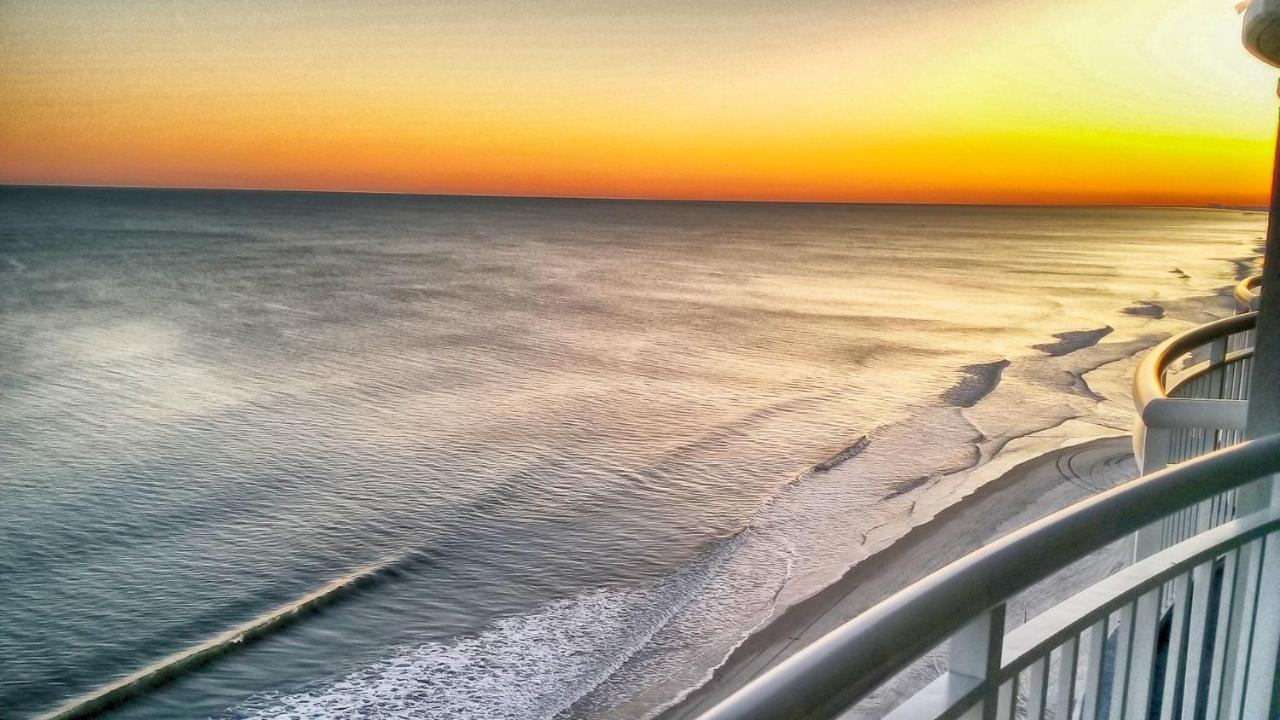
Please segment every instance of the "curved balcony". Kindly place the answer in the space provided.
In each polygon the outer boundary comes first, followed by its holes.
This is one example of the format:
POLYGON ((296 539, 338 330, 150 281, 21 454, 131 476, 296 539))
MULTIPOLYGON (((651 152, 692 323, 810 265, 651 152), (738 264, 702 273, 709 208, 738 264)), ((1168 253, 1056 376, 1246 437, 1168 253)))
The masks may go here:
POLYGON ((1251 334, 1256 325, 1257 313, 1250 312, 1207 324, 1167 339, 1149 352, 1138 367, 1134 380, 1133 393, 1138 422, 1134 434, 1135 455, 1143 472, 1149 472, 1240 442, 1245 425, 1250 374, 1253 356, 1251 334))
POLYGON ((706 713, 702 720, 749 720, 839 717, 945 642, 945 671, 886 716, 895 720, 946 718, 1092 720, 1142 718, 1229 718, 1260 720, 1280 718, 1280 503, 1274 487, 1280 472, 1280 434, 1243 442, 1256 312, 1198 327, 1164 342, 1149 352, 1135 375, 1134 390, 1139 419, 1134 441, 1144 476, 1076 504, 1002 538, 889 597, 764 674, 706 713), (1045 581, 1055 573, 1126 536, 1134 537, 1135 562, 1007 632, 1005 607, 1014 596, 1045 581))
POLYGON ((1132 565, 1006 633, 1004 610, 1008 599, 1065 566, 1153 522, 1280 470, 1280 435, 1242 444, 1190 463, 1148 475, 1081 502, 1011 534, 895 594, 766 673, 704 715, 702 720, 751 720, 836 717, 940 643, 950 640, 947 671, 888 715, 896 720, 938 718, 1097 718, 1104 709, 1116 718, 1201 717, 1196 708, 1224 708, 1224 717, 1269 718, 1277 641, 1280 636, 1280 508, 1269 508, 1203 532, 1132 565))
POLYGON ((1258 311, 1261 294, 1261 286, 1262 276, 1258 274, 1244 279, 1234 287, 1233 292, 1238 312, 1258 311))
MULTIPOLYGON (((1135 373, 1133 396, 1138 418, 1133 434, 1134 454, 1141 472, 1146 474, 1243 441, 1253 358, 1253 336, 1258 313, 1250 312, 1209 323, 1170 338, 1149 351, 1135 373)), ((1138 533, 1135 552, 1140 558, 1236 517, 1237 493, 1231 489, 1196 506, 1185 509, 1138 533)))

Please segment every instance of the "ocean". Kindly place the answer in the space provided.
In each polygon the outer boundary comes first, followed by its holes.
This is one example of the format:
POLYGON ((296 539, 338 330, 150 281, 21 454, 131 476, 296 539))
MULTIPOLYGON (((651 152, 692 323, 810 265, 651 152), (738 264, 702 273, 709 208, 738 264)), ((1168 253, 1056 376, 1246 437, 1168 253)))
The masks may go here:
POLYGON ((1038 208, 643 202, 301 193, 0 187, 0 718, 34 717, 150 667, 164 680, 111 710, 110 718, 647 718, 699 684, 749 633, 959 497, 948 479, 986 461, 1010 440, 1078 418, 1121 424, 1124 388, 1088 384, 1088 371, 1124 363, 1177 326, 1171 310, 1232 284, 1265 230, 1263 213, 1163 208, 1038 208), (200 663, 173 662, 204 646, 200 663))

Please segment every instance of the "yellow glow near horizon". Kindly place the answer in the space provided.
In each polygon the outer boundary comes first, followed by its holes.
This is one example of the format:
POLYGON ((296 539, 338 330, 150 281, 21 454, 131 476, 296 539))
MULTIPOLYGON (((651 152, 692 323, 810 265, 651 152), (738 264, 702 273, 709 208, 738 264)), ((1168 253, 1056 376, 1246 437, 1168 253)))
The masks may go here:
POLYGON ((1242 50, 1233 2, 1214 0, 1018 0, 762 3, 700 0, 688 3, 579 1, 344 4, 191 0, 163 3, 0 0, 0 182, 367 190, 374 191, 630 197, 933 202, 1263 204, 1267 196, 1275 118, 1274 72, 1242 50))

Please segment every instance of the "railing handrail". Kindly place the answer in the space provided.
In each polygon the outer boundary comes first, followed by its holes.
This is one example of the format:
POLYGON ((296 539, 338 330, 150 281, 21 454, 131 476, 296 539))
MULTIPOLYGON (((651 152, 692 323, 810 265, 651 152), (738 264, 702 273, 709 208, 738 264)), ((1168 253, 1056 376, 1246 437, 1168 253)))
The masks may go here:
POLYGON ((1140 417, 1145 418, 1146 409, 1155 401, 1169 400, 1164 381, 1164 374, 1173 361, 1191 351, 1228 336, 1253 329, 1256 324, 1257 312, 1248 312, 1201 325, 1167 339, 1148 352, 1139 365, 1135 373, 1133 390, 1135 407, 1140 417))
POLYGON ((1235 285, 1233 292, 1238 307, 1248 310, 1257 310, 1257 302, 1260 297, 1260 289, 1263 275, 1259 274, 1245 278, 1235 285))
MULTIPOLYGON (((758 678, 704 714, 701 720, 763 720, 767 718, 828 718, 836 715, 982 614, 1067 565, 1174 512, 1251 481, 1280 472, 1280 438, 1277 434, 1238 445, 1138 479, 1081 501, 1007 535, 920 580, 839 627, 758 678)), ((1173 350, 1197 345, 1218 335, 1216 330, 1184 334, 1173 350)))
POLYGON ((1086 601, 1071 603, 1069 619, 1056 608, 1032 619, 1006 635, 1001 656, 1002 669, 1006 674, 1019 671, 1060 644, 1073 634, 1077 634, 1101 617, 1105 617, 1144 592, 1156 588, 1206 561, 1220 555, 1226 550, 1243 545, 1274 530, 1280 522, 1280 509, 1270 508, 1232 522, 1212 528, 1162 552, 1158 555, 1140 560, 1091 586, 1086 601))

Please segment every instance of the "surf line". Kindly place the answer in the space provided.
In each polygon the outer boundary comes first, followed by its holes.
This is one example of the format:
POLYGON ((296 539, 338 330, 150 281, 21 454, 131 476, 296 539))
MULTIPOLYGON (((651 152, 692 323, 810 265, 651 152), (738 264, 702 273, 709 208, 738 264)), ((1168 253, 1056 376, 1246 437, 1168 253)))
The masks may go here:
POLYGON ((136 672, 70 700, 46 714, 39 716, 39 720, 75 720, 94 717, 119 706, 140 695, 218 657, 241 648, 294 622, 340 597, 375 580, 394 574, 396 570, 418 558, 419 553, 412 552, 358 568, 295 600, 286 603, 199 644, 177 652, 150 664, 136 672))

